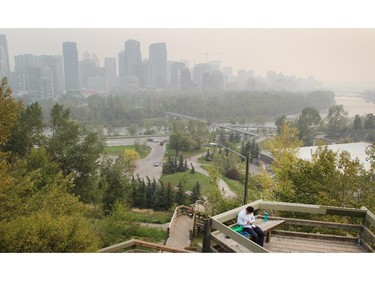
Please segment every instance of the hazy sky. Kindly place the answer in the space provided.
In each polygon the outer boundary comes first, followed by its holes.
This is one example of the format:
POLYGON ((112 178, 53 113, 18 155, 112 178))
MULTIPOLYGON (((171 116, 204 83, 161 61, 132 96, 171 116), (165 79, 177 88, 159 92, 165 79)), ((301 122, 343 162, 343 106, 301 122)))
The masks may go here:
MULTIPOLYGON (((235 69, 252 69, 262 77, 268 69, 286 74, 306 77, 313 74, 317 80, 336 82, 337 87, 346 85, 351 81, 357 81, 358 85, 375 87, 375 21, 373 0, 249 0, 213 1, 191 0, 187 1, 167 0, 136 0, 132 1, 102 0, 81 1, 75 0, 54 1, 40 0, 10 0, 1 2, 0 25, 0 34, 6 34, 12 63, 15 55, 30 53, 35 55, 46 54, 62 55, 62 41, 77 41, 80 59, 85 50, 99 55, 102 64, 104 56, 116 56, 124 47, 124 40, 137 38, 141 43, 143 57, 148 55, 148 45, 155 42, 166 41, 169 59, 187 59, 194 63, 205 62, 204 52, 209 52, 208 60, 222 60, 222 66, 230 65, 235 69), (114 28, 118 29, 86 30, 82 32, 79 28, 114 28), (70 30, 56 30, 51 28, 74 28, 70 30), (286 30, 282 28, 299 28, 296 30, 286 30), (263 30, 253 28, 279 28, 263 30), (143 29, 122 29, 118 28, 147 28, 143 29), (202 28, 226 28, 208 30, 202 28), (304 28, 320 28, 316 30, 308 30, 304 28), (44 28, 37 31, 29 28, 44 28), (327 28, 341 28, 335 30, 327 28)), ((70 256, 63 255, 47 256, 42 260, 32 255, 21 265, 28 270, 18 270, 21 256, 2 256, 1 263, 10 276, 17 274, 29 279, 31 274, 41 280, 48 280, 56 271, 62 276, 71 272, 76 276, 96 280, 122 276, 124 263, 136 273, 142 272, 144 278, 154 278, 156 273, 164 274, 163 265, 177 260, 165 255, 159 256, 156 263, 154 256, 131 256, 118 255, 115 261, 113 256, 87 261, 78 255, 79 262, 70 256), (60 267, 63 262, 70 268, 85 269, 61 272, 60 267), (44 271, 37 270, 41 264, 46 265, 44 271), (103 272, 92 268, 104 268, 103 272), (148 270, 144 270, 146 262, 148 270)), ((360 267, 364 268, 372 266, 373 259, 357 255, 354 261, 341 254, 330 256, 321 255, 315 256, 288 255, 257 256, 257 272, 267 271, 269 279, 276 278, 289 281, 300 280, 303 274, 310 271, 312 262, 319 262, 319 267, 327 266, 328 279, 347 280, 366 278, 367 271, 347 270, 340 269, 360 267), (290 264, 294 265, 295 274, 279 274, 290 264), (279 270, 268 270, 271 266, 279 270)), ((249 264, 249 260, 240 255, 232 256, 210 255, 209 263, 215 268, 249 264)), ((194 267, 195 275, 204 278, 221 278, 228 279, 233 277, 233 270, 207 270, 207 267, 194 267)), ((183 255, 178 257, 178 266, 196 263, 200 256, 183 255)), ((199 262, 208 262, 205 255, 199 262)))
POLYGON ((190 66, 206 61, 206 52, 208 61, 215 60, 221 61, 223 66, 231 66, 236 74, 238 69, 254 70, 256 74, 265 77, 267 70, 282 72, 286 75, 294 75, 305 78, 312 75, 318 80, 329 86, 334 84, 345 86, 353 83, 357 86, 370 87, 375 87, 375 29, 322 29, 296 29, 216 28, 207 29, 199 28, 188 29, 174 28, 158 28, 128 29, 120 28, 84 29, 74 28, 66 29, 44 28, 40 29, 20 28, 0 29, 0 34, 6 34, 11 63, 14 66, 14 56, 24 54, 43 55, 62 55, 62 41, 76 41, 80 60, 85 51, 97 54, 102 65, 105 57, 117 57, 118 53, 124 49, 124 42, 128 39, 135 39, 141 41, 141 50, 143 59, 148 57, 148 48, 151 43, 166 42, 168 54, 168 60, 190 60, 190 66))
POLYGON ((251 0, 209 1, 191 0, 182 4, 180 1, 164 0, 157 1, 140 0, 119 6, 117 0, 106 0, 104 6, 103 1, 94 0, 89 2, 72 0, 54 1, 52 5, 47 5, 48 1, 41 0, 27 1, 14 0, 3 3, 0 20, 0 33, 7 36, 11 65, 14 66, 14 56, 27 53, 35 55, 62 55, 62 42, 71 40, 77 43, 80 60, 85 51, 97 54, 102 65, 105 57, 117 57, 118 53, 124 49, 124 42, 129 39, 135 39, 141 42, 142 57, 147 59, 149 44, 159 42, 166 42, 169 60, 190 60, 190 67, 197 63, 205 63, 207 54, 208 61, 217 60, 221 61, 221 66, 232 66, 235 74, 239 69, 254 70, 256 75, 265 77, 268 70, 305 78, 312 75, 326 86, 344 88, 348 86, 362 89, 370 87, 375 89, 375 17, 373 16, 372 1, 366 0, 349 1, 299 0, 278 0, 256 1, 251 0))

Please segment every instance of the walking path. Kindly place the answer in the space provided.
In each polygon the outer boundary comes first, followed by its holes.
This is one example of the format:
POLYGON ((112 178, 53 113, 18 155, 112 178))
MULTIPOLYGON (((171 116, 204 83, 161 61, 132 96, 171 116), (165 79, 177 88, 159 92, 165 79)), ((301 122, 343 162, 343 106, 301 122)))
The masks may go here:
MULTIPOLYGON (((138 174, 142 178, 146 178, 147 175, 150 179, 155 178, 156 180, 160 178, 162 171, 162 166, 155 167, 154 164, 157 161, 161 161, 165 152, 165 146, 159 146, 159 143, 149 142, 148 144, 151 148, 151 152, 146 158, 138 160, 136 169, 134 173, 135 175, 138 174)), ((191 164, 193 164, 195 171, 207 176, 209 176, 209 174, 206 170, 202 168, 200 163, 198 162, 198 158, 202 157, 202 153, 197 155, 193 156, 188 159, 188 167, 191 167, 191 164)), ((231 197, 236 197, 236 194, 232 191, 224 180, 220 179, 218 183, 219 188, 223 193, 224 197, 230 198, 231 197)))
MULTIPOLYGON (((206 170, 202 168, 200 163, 197 160, 203 156, 200 154, 190 157, 189 160, 192 165, 193 164, 195 171, 205 175, 208 176, 209 176, 209 174, 206 170)), ((232 191, 230 189, 226 182, 224 180, 220 179, 218 183, 219 188, 222 190, 224 197, 236 197, 236 194, 232 191)))

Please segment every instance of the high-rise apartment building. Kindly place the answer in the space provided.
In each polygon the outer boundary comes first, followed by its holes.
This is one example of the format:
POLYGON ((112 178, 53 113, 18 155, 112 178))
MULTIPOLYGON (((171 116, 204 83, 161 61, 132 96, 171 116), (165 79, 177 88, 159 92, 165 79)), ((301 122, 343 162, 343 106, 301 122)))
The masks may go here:
POLYGON ((63 55, 64 63, 65 85, 65 89, 68 90, 79 89, 80 87, 79 67, 77 46, 75 42, 63 42, 63 55))
POLYGON ((11 76, 8 51, 6 36, 2 34, 0 34, 0 81, 3 77, 7 77, 8 82, 8 86, 10 84, 11 80, 11 76))
POLYGON ((155 43, 150 45, 149 48, 149 59, 152 66, 152 74, 153 72, 152 80, 153 86, 157 87, 158 88, 166 88, 167 74, 166 76, 167 68, 167 53, 166 44, 163 42, 159 43, 155 43))

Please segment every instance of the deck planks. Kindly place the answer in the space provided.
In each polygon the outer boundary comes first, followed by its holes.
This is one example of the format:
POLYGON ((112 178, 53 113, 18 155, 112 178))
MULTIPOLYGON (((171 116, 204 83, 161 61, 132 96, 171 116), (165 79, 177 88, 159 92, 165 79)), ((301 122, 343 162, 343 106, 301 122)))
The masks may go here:
POLYGON ((311 238, 286 236, 274 234, 272 239, 269 243, 265 243, 264 247, 269 251, 273 253, 365 253, 367 252, 364 247, 356 245, 355 241, 348 241, 328 240, 311 238))
POLYGON ((194 225, 194 221, 193 217, 185 215, 181 215, 176 217, 176 221, 177 220, 169 230, 169 236, 165 244, 166 246, 181 249, 185 249, 185 248, 190 246, 191 240, 190 234, 193 229, 194 225))

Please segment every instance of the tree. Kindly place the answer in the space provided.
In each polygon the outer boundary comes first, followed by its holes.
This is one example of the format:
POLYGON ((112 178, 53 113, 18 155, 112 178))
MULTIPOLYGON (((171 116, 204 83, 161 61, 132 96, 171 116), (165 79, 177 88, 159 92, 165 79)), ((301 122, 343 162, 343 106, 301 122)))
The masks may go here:
POLYGON ((315 131, 317 127, 320 123, 321 121, 321 117, 319 113, 319 111, 312 107, 307 107, 305 108, 304 108, 296 121, 296 125, 299 131, 299 138, 303 141, 305 146, 312 146, 314 143, 314 137, 315 131))
POLYGON ((201 199, 201 186, 199 182, 196 182, 195 186, 193 188, 192 192, 190 196, 190 201, 191 203, 195 203, 197 200, 201 199))
POLYGON ((209 136, 209 132, 207 128, 206 124, 203 123, 198 121, 193 120, 189 120, 188 123, 187 130, 188 134, 191 138, 193 140, 194 148, 197 150, 201 149, 204 144, 208 142, 209 136))
POLYGON ((111 158, 107 158, 102 161, 100 168, 100 179, 101 185, 99 190, 101 191, 103 199, 103 209, 106 214, 111 214, 113 210, 116 201, 117 202, 123 204, 131 202, 131 197, 129 185, 129 181, 123 171, 125 168, 125 163, 122 158, 113 159, 111 158))
POLYGON ((272 169, 276 176, 278 184, 276 192, 277 199, 281 201, 288 201, 289 197, 293 196, 294 190, 293 182, 289 179, 289 173, 298 162, 297 153, 299 149, 302 145, 302 141, 298 137, 299 134, 298 129, 290 127, 287 122, 282 125, 280 134, 270 139, 267 144, 268 149, 271 153, 274 159, 272 165, 272 169))
POLYGON ((362 122, 361 118, 357 113, 354 118, 353 125, 353 129, 358 130, 362 129, 362 122))
POLYGON ((37 102, 27 106, 25 111, 20 112, 11 134, 5 146, 5 150, 11 152, 13 157, 11 158, 19 157, 24 158, 29 153, 31 149, 34 145, 41 146, 43 143, 44 136, 43 135, 43 128, 44 128, 42 112, 40 107, 37 102))
POLYGON ((124 167, 127 174, 129 175, 133 174, 136 168, 136 161, 140 159, 140 155, 139 154, 136 150, 131 149, 127 149, 125 150, 124 151, 124 157, 125 165, 124 167))
POLYGON ((332 137, 339 136, 345 128, 346 125, 348 112, 346 111, 345 110, 343 105, 334 105, 329 108, 329 111, 326 118, 328 122, 328 135, 332 137))
POLYGON ((181 180, 180 180, 178 185, 177 186, 177 190, 175 200, 178 205, 185 205, 187 197, 185 192, 185 188, 181 180))
POLYGON ((258 159, 259 157, 259 147, 257 143, 255 142, 255 138, 253 138, 252 142, 250 148, 251 146, 251 149, 250 154, 252 159, 258 159))
POLYGON ((175 190, 168 181, 166 189, 166 199, 165 197, 166 205, 166 209, 171 208, 173 204, 175 201, 176 194, 175 190))
POLYGON ((283 125, 286 121, 286 117, 287 116, 283 115, 278 118, 277 119, 275 122, 275 124, 277 128, 277 134, 280 134, 281 130, 281 129, 283 125))
POLYGON ((375 116, 371 113, 369 114, 367 114, 366 119, 364 126, 365 129, 368 130, 375 129, 375 116))
POLYGON ((63 106, 55 104, 51 111, 51 125, 53 133, 51 137, 47 142, 46 147, 52 161, 57 162, 65 175, 73 174, 75 184, 74 193, 79 196, 83 202, 92 202, 97 198, 98 186, 98 160, 103 149, 102 141, 97 133, 91 132, 85 128, 78 125, 69 119, 69 110, 64 110, 63 106))
POLYGON ((0 88, 0 121, 1 119, 0 126, 0 147, 6 143, 18 116, 19 112, 23 109, 23 105, 22 101, 15 101, 12 96, 12 90, 8 86, 6 77, 3 77, 1 81, 0 88))
POLYGON ((15 177, 15 181, 9 182, 5 188, 0 188, 0 217, 0 252, 90 252, 97 251, 100 242, 98 237, 93 230, 91 223, 85 216, 89 211, 87 207, 79 201, 77 197, 68 192, 72 187, 72 176, 65 177, 62 173, 54 173, 49 175, 49 180, 44 179, 44 174, 41 169, 31 170, 27 170, 30 168, 25 160, 19 160, 14 164, 12 173, 15 177))
POLYGON ((137 130, 137 126, 134 124, 133 124, 128 127, 128 131, 131 136, 134 136, 136 134, 137 130))
POLYGON ((113 210, 111 214, 102 219, 99 223, 98 228, 100 236, 103 242, 102 247, 105 247, 123 242, 137 236, 139 232, 139 227, 130 216, 128 211, 130 207, 120 202, 115 202, 113 206, 113 210))
POLYGON ((237 199, 228 199, 224 198, 223 194, 218 185, 220 178, 220 172, 215 166, 211 164, 207 168, 209 175, 210 182, 208 186, 206 186, 202 193, 205 197, 207 204, 207 215, 215 215, 226 211, 238 207, 239 203, 237 199))

